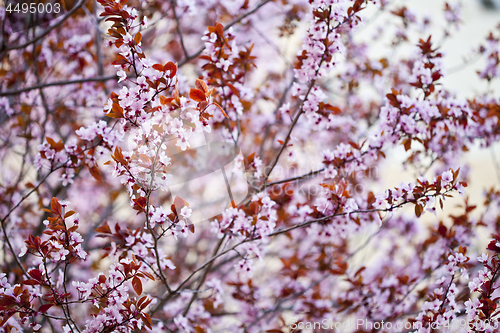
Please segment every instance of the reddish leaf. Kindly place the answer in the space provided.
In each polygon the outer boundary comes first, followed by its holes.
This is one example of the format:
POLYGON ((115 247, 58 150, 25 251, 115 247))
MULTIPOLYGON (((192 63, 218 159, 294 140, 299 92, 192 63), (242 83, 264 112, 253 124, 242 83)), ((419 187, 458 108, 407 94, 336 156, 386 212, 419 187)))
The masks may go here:
POLYGON ((151 67, 154 67, 152 68, 159 71, 163 71, 164 70, 162 65, 160 64, 155 64, 151 67))
POLYGON ((107 117, 115 119, 119 119, 123 118, 123 115, 118 114, 114 112, 110 112, 106 114, 107 117))
POLYGON ((333 106, 329 104, 326 104, 324 105, 325 109, 326 109, 330 111, 334 114, 340 114, 341 112, 340 108, 339 108, 335 106, 333 106))
POLYGON ((420 217, 423 211, 423 208, 420 204, 416 204, 415 207, 415 213, 417 217, 420 217))
POLYGON ((240 95, 240 93, 238 89, 233 85, 229 83, 225 84, 228 86, 233 94, 239 97, 240 95))
POLYGON ((354 276, 357 277, 360 273, 366 269, 366 267, 362 266, 364 267, 362 267, 356 272, 354 276))
POLYGON ((58 215, 61 215, 61 206, 57 198, 53 197, 51 200, 51 206, 52 212, 53 212, 58 215))
POLYGON ((157 106, 152 108, 146 111, 148 112, 149 113, 150 113, 161 110, 161 107, 159 106, 157 106))
POLYGON ((138 210, 136 211, 141 212, 145 211, 146 204, 147 202, 146 198, 142 197, 140 197, 136 199, 133 199, 134 204, 133 209, 138 210))
POLYGON ((256 201, 254 201, 250 203, 249 208, 251 212, 255 215, 260 211, 260 204, 256 201))
POLYGON ((438 228, 438 231, 441 236, 445 237, 448 229, 446 229, 448 228, 441 223, 443 222, 441 222, 438 228))
POLYGON ((107 113, 106 116, 117 119, 124 118, 123 112, 123 108, 117 103, 113 103, 111 112, 107 113))
POLYGON ((112 233, 106 220, 102 225, 94 230, 95 232, 99 233, 112 234, 112 233))
POLYGON ((370 191, 367 196, 367 202, 370 207, 371 207, 376 200, 375 195, 370 191))
POLYGON ((132 279, 132 285, 137 295, 141 295, 142 293, 142 283, 140 279, 136 276, 132 279))
POLYGON ((64 218, 67 218, 75 214, 75 211, 71 211, 73 210, 66 212, 64 216, 64 218))
MULTIPOLYGON (((390 104, 395 107, 399 107, 400 105, 399 101, 398 101, 396 96, 393 92, 393 94, 387 94, 386 96, 389 100, 390 104)), ((394 90, 393 91, 394 93, 394 90)))
POLYGON ((40 282, 34 279, 30 279, 23 281, 23 284, 28 285, 39 285, 40 283, 40 282))
POLYGON ((248 168, 248 167, 253 161, 255 157, 256 153, 255 152, 251 154, 246 158, 246 168, 248 168))
POLYGON ((213 105, 217 107, 223 114, 226 118, 230 118, 229 117, 226 113, 222 108, 221 106, 216 103, 213 103, 213 105))
POLYGON ((203 80, 197 79, 195 83, 195 88, 202 91, 205 95, 206 94, 209 92, 209 89, 205 82, 203 80))
POLYGON ((38 269, 33 269, 29 271, 28 274, 29 275, 34 279, 38 281, 41 281, 42 279, 42 272, 38 269))
POLYGON ((104 283, 105 283, 107 279, 106 278, 103 274, 100 274, 98 278, 99 283, 103 284, 104 283))
POLYGON ((174 206, 179 210, 187 204, 185 200, 177 196, 174 199, 174 206))
POLYGON ((168 76, 171 78, 175 76, 177 71, 177 66, 172 62, 167 62, 163 67, 164 71, 170 71, 170 74, 168 76))
POLYGON ((38 312, 45 313, 55 304, 51 304, 49 303, 47 304, 41 305, 38 310, 38 312))
POLYGON ((135 35, 134 40, 136 44, 139 44, 141 42, 142 38, 142 34, 139 32, 135 35))
POLYGON ((129 62, 124 56, 120 55, 117 56, 118 59, 112 62, 112 65, 121 65, 128 64, 129 62))
POLYGON ((123 108, 117 103, 113 103, 112 105, 112 109, 114 112, 119 114, 123 116, 123 108))
POLYGON ((56 143, 53 139, 47 136, 46 139, 47 143, 51 146, 54 146, 56 143))
POLYGON ((149 314, 145 313, 142 314, 144 319, 143 318, 143 323, 150 329, 152 329, 152 323, 153 325, 151 318, 149 314))
POLYGON ((54 140, 49 137, 46 137, 46 141, 48 142, 52 149, 53 149, 57 152, 58 152, 64 149, 65 146, 61 139, 56 143, 54 140))
POLYGON ((206 97, 204 92, 200 90, 196 89, 191 89, 189 95, 189 97, 193 100, 197 102, 206 101, 206 97))
POLYGON ((145 271, 141 273, 145 274, 143 275, 145 276, 150 279, 150 280, 155 281, 155 279, 153 275, 145 271))
POLYGON ((117 146, 115 149, 114 156, 115 159, 122 164, 127 164, 123 157, 122 150, 121 148, 117 146))
POLYGON ((224 26, 218 22, 217 23, 215 27, 216 32, 218 36, 222 37, 224 32, 224 26))
POLYGON ((94 166, 95 167, 88 168, 90 173, 93 177, 94 178, 99 182, 101 182, 101 174, 98 168, 94 166))
POLYGON ((409 151, 407 150, 411 149, 412 140, 411 139, 407 139, 404 141, 404 145, 405 151, 409 151))
POLYGON ((160 102, 162 105, 166 105, 168 101, 168 99, 164 96, 160 96, 160 102))
MULTIPOLYGON (((117 38, 121 38, 121 35, 115 30, 111 28, 109 29, 108 30, 108 34, 113 37, 117 38)), ((105 21, 112 20, 112 18, 107 18, 109 19, 105 19, 107 20, 105 21)), ((102 15, 105 13, 101 14, 101 16, 105 16, 106 15, 102 15)))
POLYGON ((147 296, 143 296, 137 303, 137 307, 138 309, 142 309, 141 306, 143 302, 147 300, 148 297, 147 296))

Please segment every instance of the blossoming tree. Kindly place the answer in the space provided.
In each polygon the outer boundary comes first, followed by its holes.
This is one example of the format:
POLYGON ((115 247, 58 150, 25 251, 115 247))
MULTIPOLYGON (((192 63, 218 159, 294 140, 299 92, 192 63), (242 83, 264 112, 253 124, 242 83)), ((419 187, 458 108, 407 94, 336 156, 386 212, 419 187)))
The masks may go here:
MULTIPOLYGON (((443 13, 430 18, 417 16, 410 8, 384 0, 171 0, 79 0, 64 4, 66 11, 51 21, 16 31, 11 7, 0 8, 1 26, 0 65, 0 219, 1 223, 0 330, 4 332, 273 332, 318 331, 333 328, 313 325, 326 319, 337 322, 356 320, 391 323, 383 328, 364 325, 351 329, 358 332, 395 331, 454 332, 452 321, 493 322, 498 316, 500 261, 500 190, 491 187, 483 198, 468 198, 466 163, 459 157, 472 146, 490 147, 500 136, 500 105, 491 88, 465 100, 442 84, 447 61, 439 46, 461 26, 460 1, 443 3, 443 13), (416 175, 395 187, 386 186, 376 175, 390 153, 402 150, 406 153, 405 167, 416 175), (213 159, 209 162, 193 142, 201 136, 213 159), (211 185, 205 175, 218 169, 224 182, 211 185), (178 185, 201 199, 196 203, 173 189, 178 185), (446 197, 459 197, 460 208, 447 206, 446 197), (228 180, 244 178, 236 187, 228 180), (222 209, 202 213, 218 204, 222 209), (358 38, 369 34, 369 42, 358 38)), ((480 61, 478 76, 492 87, 499 74, 499 30, 468 46, 480 61)), ((468 326, 461 331, 495 331, 489 327, 468 326)))

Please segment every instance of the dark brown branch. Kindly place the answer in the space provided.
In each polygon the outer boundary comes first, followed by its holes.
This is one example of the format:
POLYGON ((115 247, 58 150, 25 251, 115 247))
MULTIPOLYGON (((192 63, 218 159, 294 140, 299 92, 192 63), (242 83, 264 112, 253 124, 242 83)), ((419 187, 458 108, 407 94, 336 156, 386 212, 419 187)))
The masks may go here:
POLYGON ((21 88, 16 90, 12 90, 3 92, 0 92, 0 96, 4 96, 17 95, 21 93, 37 89, 53 86, 60 86, 74 84, 89 82, 102 82, 112 80, 117 80, 117 75, 109 75, 111 76, 106 76, 89 78, 85 78, 65 81, 60 81, 45 83, 33 86, 21 88))
POLYGON ((293 177, 265 184, 265 188, 275 185, 276 185, 292 181, 307 179, 307 178, 314 177, 318 175, 325 170, 325 168, 321 168, 321 169, 311 171, 308 173, 304 174, 300 176, 293 177))
POLYGON ((261 8, 261 7, 270 2, 274 0, 264 0, 252 10, 248 12, 243 15, 226 26, 225 25, 225 29, 229 29, 229 28, 238 23, 261 8))

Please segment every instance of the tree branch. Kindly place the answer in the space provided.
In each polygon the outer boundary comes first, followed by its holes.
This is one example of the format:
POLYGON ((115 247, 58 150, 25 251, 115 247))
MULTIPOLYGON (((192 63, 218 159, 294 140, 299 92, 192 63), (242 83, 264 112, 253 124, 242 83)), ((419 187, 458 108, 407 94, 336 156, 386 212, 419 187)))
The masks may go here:
POLYGON ((21 88, 16 90, 11 90, 0 92, 0 96, 4 96, 17 95, 29 91, 37 89, 44 88, 52 86, 61 86, 81 83, 92 82, 102 82, 112 80, 117 80, 117 75, 111 75, 109 76, 105 76, 89 78, 84 78, 72 80, 64 81, 59 81, 47 83, 44 83, 28 87, 21 88))
MULTIPOLYGON (((238 18, 227 25, 225 27, 226 30, 243 20, 245 18, 254 13, 261 8, 261 7, 270 2, 274 0, 264 0, 252 10, 244 14, 238 18)), ((196 58, 202 53, 206 46, 202 46, 197 52, 190 56, 185 58, 184 60, 179 63, 178 67, 181 67, 190 61, 196 58)))
POLYGON ((189 55, 186 48, 180 26, 180 21, 177 15, 175 7, 176 7, 176 1, 174 0, 172 0, 172 9, 174 18, 176 23, 176 27, 177 33, 179 37, 182 49, 187 60, 189 57, 189 55))

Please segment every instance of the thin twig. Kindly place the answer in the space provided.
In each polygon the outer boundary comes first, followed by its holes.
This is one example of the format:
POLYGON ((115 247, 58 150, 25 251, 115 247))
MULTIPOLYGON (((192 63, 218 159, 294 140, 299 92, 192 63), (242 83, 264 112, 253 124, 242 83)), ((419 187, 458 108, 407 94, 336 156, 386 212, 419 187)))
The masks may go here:
MULTIPOLYGON (((292 132, 300 117, 304 111, 304 105, 307 100, 310 93, 316 82, 316 78, 326 57, 326 53, 322 55, 322 56, 314 75, 315 79, 312 80, 310 84, 298 111, 291 125, 278 153, 271 166, 264 176, 263 187, 264 188, 267 181, 272 172, 279 160, 283 152, 288 145, 292 132)), ((327 29, 326 36, 328 37, 331 31, 336 29, 342 24, 348 21, 352 16, 348 16, 344 21, 338 23, 332 30, 330 24, 330 17, 332 9, 330 5, 329 9, 329 13, 327 25, 327 29)))
MULTIPOLYGON (((201 287, 204 283, 207 276, 211 269, 213 262, 213 260, 206 268, 195 290, 197 291, 193 293, 193 294, 188 304, 183 312, 183 316, 186 316, 192 304, 197 297, 197 292, 201 287)), ((226 234, 224 237, 222 237, 214 250, 212 256, 216 256, 219 250, 226 238, 226 234)))
POLYGON ((38 84, 33 86, 21 88, 16 90, 12 90, 3 92, 0 92, 0 96, 17 95, 21 93, 33 90, 53 86, 60 86, 74 84, 89 82, 101 82, 111 80, 116 80, 118 79, 116 75, 109 75, 111 76, 106 76, 87 78, 76 79, 74 80, 60 81, 38 84))
MULTIPOLYGON (((280 99, 275 108, 274 112, 275 116, 278 111, 283 105, 287 95, 292 86, 295 81, 295 77, 293 77, 291 81, 288 86, 287 86, 280 99)), ((270 132, 271 124, 267 124, 265 133, 259 152, 259 156, 262 155, 265 143, 267 140, 268 136, 270 132)))
MULTIPOLYGON (((255 8, 241 16, 227 25, 226 24, 225 29, 228 29, 241 21, 245 18, 254 13, 261 8, 261 7, 270 2, 274 0, 265 0, 255 7, 255 8)), ((190 56, 185 58, 184 60, 179 63, 178 67, 181 67, 190 61, 196 58, 204 51, 205 47, 206 46, 203 46, 196 52, 190 56)))
POLYGON ((182 49, 187 60, 188 57, 189 59, 189 55, 186 48, 181 30, 179 17, 177 15, 175 7, 176 7, 176 1, 174 0, 172 0, 172 9, 174 18, 176 23, 176 27, 177 33, 179 37, 182 49))

